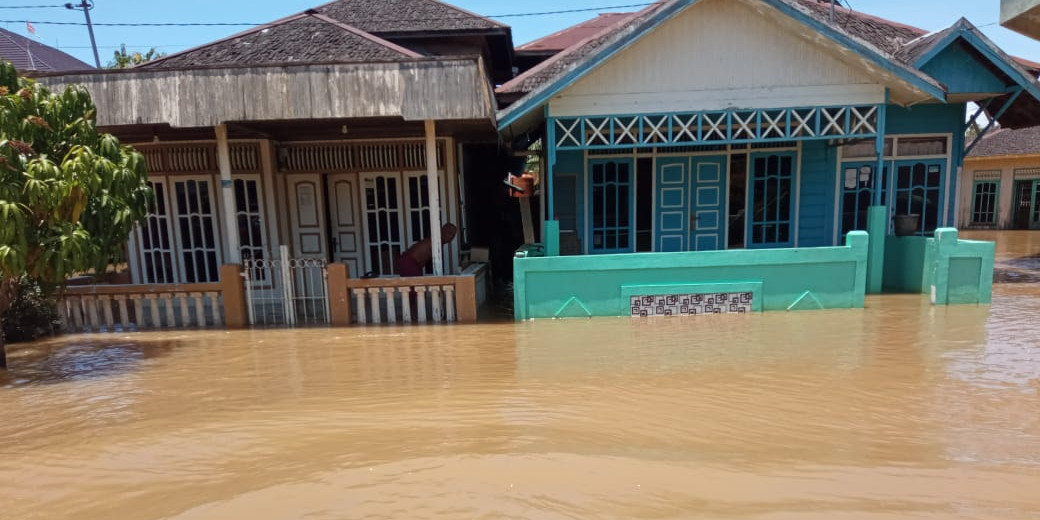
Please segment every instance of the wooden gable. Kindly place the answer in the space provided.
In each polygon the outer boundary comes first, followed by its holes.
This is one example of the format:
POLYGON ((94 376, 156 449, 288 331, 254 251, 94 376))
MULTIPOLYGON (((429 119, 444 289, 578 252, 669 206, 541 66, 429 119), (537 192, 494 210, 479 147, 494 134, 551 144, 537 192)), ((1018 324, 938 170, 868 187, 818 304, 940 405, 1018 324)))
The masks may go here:
POLYGON ((703 0, 694 4, 567 88, 550 102, 550 115, 571 116, 611 113, 649 113, 675 111, 884 103, 886 87, 873 71, 865 69, 856 58, 840 59, 843 49, 807 28, 795 25, 778 14, 753 8, 739 0, 703 0))

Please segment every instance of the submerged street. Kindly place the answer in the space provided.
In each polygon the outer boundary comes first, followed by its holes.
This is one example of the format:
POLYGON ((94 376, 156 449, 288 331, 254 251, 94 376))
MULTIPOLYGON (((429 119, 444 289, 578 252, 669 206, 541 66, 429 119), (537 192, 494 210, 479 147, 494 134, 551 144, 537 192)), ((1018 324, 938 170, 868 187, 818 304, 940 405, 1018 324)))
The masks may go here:
POLYGON ((964 233, 965 238, 996 239, 998 260, 993 306, 933 307, 920 295, 870 296, 864 310, 640 320, 629 318, 424 327, 180 332, 69 336, 12 348, 10 374, 0 375, 0 482, 4 518, 148 519, 288 518, 582 518, 873 519, 930 518, 1019 519, 1040 517, 1040 267, 1040 233, 964 233))

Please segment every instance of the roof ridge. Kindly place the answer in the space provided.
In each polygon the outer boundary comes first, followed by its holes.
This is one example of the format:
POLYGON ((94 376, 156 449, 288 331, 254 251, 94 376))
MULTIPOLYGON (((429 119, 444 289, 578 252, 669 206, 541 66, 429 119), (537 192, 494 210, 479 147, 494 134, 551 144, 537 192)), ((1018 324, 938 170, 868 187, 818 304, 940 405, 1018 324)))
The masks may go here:
POLYGON ((419 0, 439 4, 451 9, 476 18, 482 19, 500 28, 509 28, 510 26, 494 20, 490 18, 457 6, 438 0, 419 0))
MULTIPOLYGON (((8 30, 0 28, 0 34, 2 34, 14 45, 20 50, 25 52, 31 61, 37 61, 46 66, 46 70, 55 70, 54 66, 44 59, 38 54, 34 56, 32 53, 30 44, 33 40, 8 30), (15 39, 12 36, 19 38, 25 43, 24 47, 15 39)), ((41 43, 40 46, 49 48, 49 47, 41 43)), ((38 68, 34 68, 33 70, 41 70, 38 68)))
MULTIPOLYGON (((619 12, 597 13, 597 16, 559 30, 548 35, 537 38, 529 42, 523 44, 516 48, 518 50, 526 50, 525 48, 529 47, 539 42, 547 40, 562 35, 583 25, 603 17, 614 17, 623 16, 633 17, 638 15, 640 11, 632 12, 619 12)), ((615 24, 620 25, 624 21, 619 21, 615 24)), ((566 49, 561 49, 561 52, 566 49)))
POLYGON ((291 22, 307 18, 311 18, 333 26, 408 57, 414 58, 423 57, 422 55, 341 21, 336 20, 318 12, 314 7, 296 14, 287 16, 228 36, 223 38, 156 59, 140 65, 141 68, 154 68, 155 65, 183 55, 223 43, 268 29, 284 25, 291 22))
POLYGON ((396 44, 353 26, 312 10, 307 10, 305 14, 340 28, 356 35, 400 53, 406 56, 416 58, 424 56, 412 50, 396 44))

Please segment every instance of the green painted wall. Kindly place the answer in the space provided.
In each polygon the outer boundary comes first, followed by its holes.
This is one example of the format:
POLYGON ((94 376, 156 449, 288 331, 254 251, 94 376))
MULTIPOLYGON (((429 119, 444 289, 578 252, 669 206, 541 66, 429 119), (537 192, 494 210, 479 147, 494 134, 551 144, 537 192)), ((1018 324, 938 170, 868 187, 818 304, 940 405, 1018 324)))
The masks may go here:
POLYGON ((868 238, 865 232, 849 233, 846 245, 839 247, 607 255, 589 256, 514 258, 514 312, 517 319, 602 316, 629 316, 630 295, 669 294, 707 292, 728 286, 755 293, 755 310, 779 310, 819 308, 854 308, 863 306, 866 282, 868 238))
POLYGON ((939 305, 966 304, 989 304, 992 299, 992 286, 995 252, 995 244, 991 242, 960 240, 956 229, 942 228, 936 231, 935 238, 887 236, 884 272, 884 287, 886 292, 921 293, 934 295, 933 303, 939 305))

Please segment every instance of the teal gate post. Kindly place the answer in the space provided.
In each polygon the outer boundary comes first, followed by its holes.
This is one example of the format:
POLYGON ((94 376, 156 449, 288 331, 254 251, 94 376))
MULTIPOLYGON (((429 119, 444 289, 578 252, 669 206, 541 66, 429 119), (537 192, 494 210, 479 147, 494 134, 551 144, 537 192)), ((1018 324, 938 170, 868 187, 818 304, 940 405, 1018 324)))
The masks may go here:
POLYGON ((870 206, 868 210, 867 230, 869 235, 867 279, 867 294, 879 294, 883 292, 883 281, 886 237, 888 230, 888 208, 884 206, 870 206))

